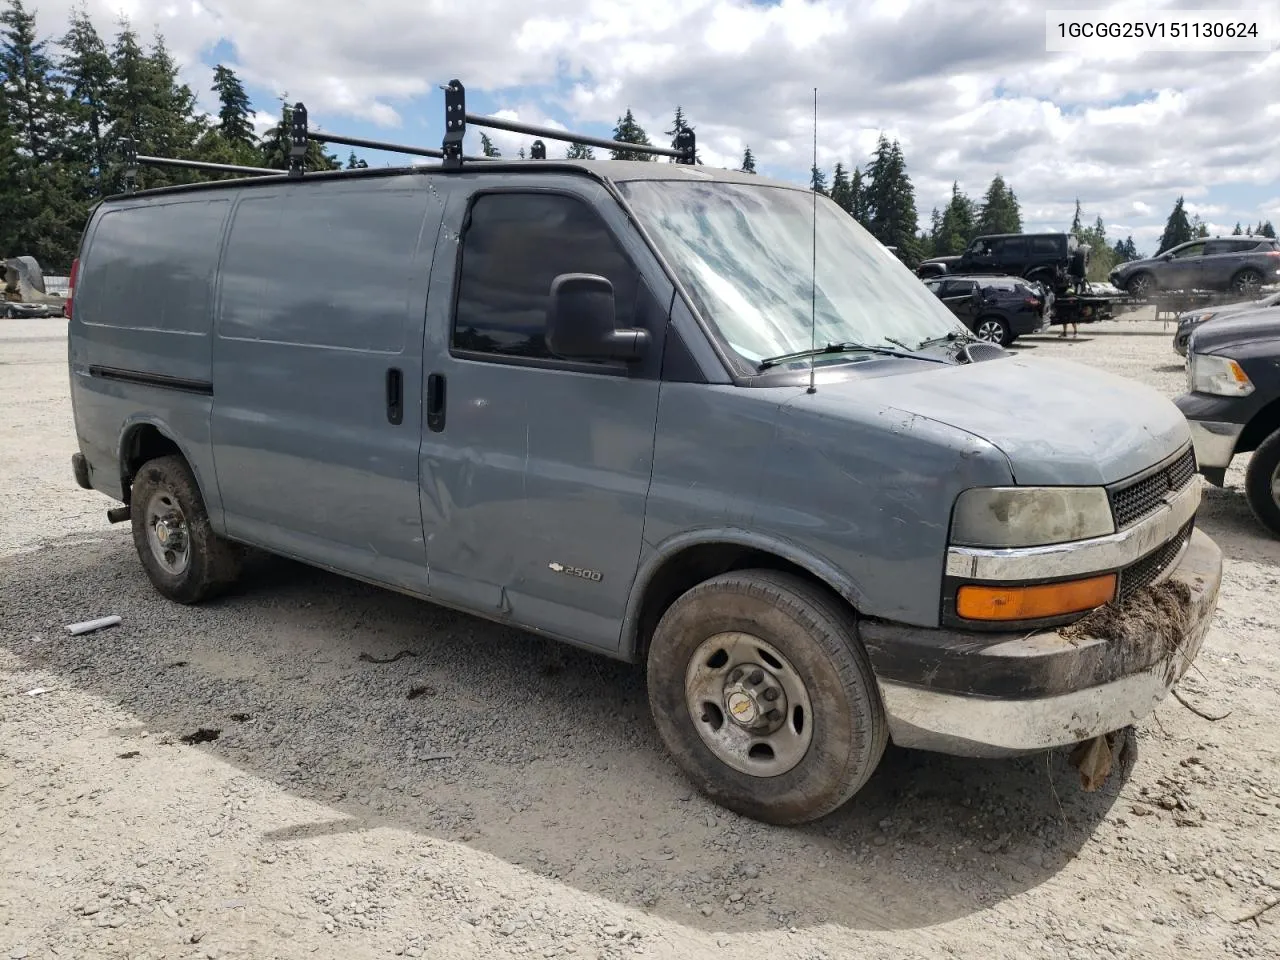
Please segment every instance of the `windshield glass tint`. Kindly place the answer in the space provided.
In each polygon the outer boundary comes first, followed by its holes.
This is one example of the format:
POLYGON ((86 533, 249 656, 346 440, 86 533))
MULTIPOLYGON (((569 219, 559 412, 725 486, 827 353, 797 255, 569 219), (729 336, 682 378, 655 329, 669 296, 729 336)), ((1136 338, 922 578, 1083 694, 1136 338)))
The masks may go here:
MULTIPOLYGON (((754 365, 766 358, 808 349, 811 345, 814 214, 811 192, 769 186, 665 180, 624 182, 618 185, 702 314, 735 352, 754 365)), ((932 292, 852 217, 827 198, 817 197, 816 344, 855 342, 868 345, 916 347, 922 341, 966 330, 932 292)))

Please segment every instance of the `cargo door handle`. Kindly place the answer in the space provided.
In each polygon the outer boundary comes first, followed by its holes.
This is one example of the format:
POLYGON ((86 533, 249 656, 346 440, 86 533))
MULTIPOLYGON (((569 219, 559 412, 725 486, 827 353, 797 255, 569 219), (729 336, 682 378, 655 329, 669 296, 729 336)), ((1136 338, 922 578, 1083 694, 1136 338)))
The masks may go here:
POLYGON ((398 425, 402 422, 404 409, 403 386, 403 379, 401 370, 397 368, 389 368, 386 375, 386 390, 387 420, 394 425, 398 425))
POLYGON ((443 374, 431 373, 427 381, 427 427, 434 432, 439 432, 443 430, 445 422, 446 395, 445 388, 445 378, 443 374))

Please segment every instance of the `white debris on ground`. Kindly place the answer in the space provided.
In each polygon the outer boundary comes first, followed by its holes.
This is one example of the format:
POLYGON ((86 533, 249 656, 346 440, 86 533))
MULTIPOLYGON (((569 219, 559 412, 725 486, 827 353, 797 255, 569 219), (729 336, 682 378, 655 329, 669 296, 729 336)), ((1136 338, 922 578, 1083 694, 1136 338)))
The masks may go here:
MULTIPOLYGON (((1219 614, 1181 696, 1221 722, 1206 721, 1171 699, 1137 729, 1135 755, 1094 793, 1082 792, 1064 754, 988 763, 891 750, 874 779, 846 809, 805 829, 776 829, 740 818, 701 799, 664 757, 649 719, 639 670, 284 561, 266 561, 236 595, 194 610, 162 601, 144 578, 125 525, 106 524, 106 499, 76 488, 63 322, 14 320, 0 325, 0 747, 0 958, 490 958, 909 958, 1280 957, 1280 858, 1280 542, 1266 537, 1245 506, 1238 463, 1225 490, 1208 489, 1200 523, 1227 554, 1219 614), (111 613, 119 626, 74 637, 64 627, 111 613)), ((1019 341, 1023 356, 1071 357, 1178 394, 1185 376, 1167 324, 1127 320, 1019 341)))

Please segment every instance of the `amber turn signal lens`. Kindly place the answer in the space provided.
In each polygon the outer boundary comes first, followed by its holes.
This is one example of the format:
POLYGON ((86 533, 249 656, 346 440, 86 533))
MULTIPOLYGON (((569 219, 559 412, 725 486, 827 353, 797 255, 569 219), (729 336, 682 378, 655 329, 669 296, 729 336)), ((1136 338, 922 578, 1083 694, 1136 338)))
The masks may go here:
POLYGON ((1115 596, 1117 577, 1114 573, 1084 579, 1050 584, 1020 587, 1004 586, 965 585, 958 590, 956 605, 957 616, 970 620, 1001 621, 1035 620, 1086 611, 1110 602, 1115 596))

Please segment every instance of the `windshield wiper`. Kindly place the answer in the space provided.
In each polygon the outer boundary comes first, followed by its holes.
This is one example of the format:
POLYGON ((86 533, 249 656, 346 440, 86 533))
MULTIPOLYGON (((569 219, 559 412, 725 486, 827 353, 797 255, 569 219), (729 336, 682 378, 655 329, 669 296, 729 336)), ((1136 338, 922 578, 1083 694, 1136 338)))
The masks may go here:
POLYGON ((967 341, 973 341, 979 339, 967 331, 962 332, 958 331, 951 331, 944 335, 925 339, 920 342, 915 349, 919 350, 925 348, 943 343, 952 342, 962 338, 967 341))
POLYGON ((920 356, 900 341, 884 338, 898 345, 901 349, 877 345, 872 345, 849 341, 845 342, 829 343, 822 347, 785 354, 761 360, 758 364, 758 369, 763 370, 782 363, 830 354, 856 352, 865 352, 908 359, 921 359, 936 362, 947 362, 937 358, 920 356))

